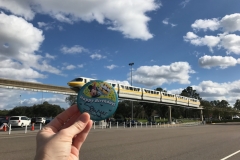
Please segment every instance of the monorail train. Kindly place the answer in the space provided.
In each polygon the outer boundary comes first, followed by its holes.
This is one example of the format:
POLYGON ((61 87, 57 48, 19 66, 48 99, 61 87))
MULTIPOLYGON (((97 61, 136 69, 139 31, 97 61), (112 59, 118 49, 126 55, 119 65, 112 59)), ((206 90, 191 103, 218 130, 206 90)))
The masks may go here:
MULTIPOLYGON (((190 107, 194 107, 198 108, 200 105, 200 101, 197 99, 186 97, 179 95, 172 94, 165 92, 159 91, 143 88, 132 86, 121 84, 109 82, 105 81, 108 83, 113 86, 113 87, 117 93, 119 98, 126 99, 138 100, 152 102, 157 102, 161 103, 177 105, 181 106, 181 105, 190 107)), ((84 77, 78 77, 68 82, 68 85, 72 88, 80 88, 87 83, 95 79, 88 78, 84 77)))

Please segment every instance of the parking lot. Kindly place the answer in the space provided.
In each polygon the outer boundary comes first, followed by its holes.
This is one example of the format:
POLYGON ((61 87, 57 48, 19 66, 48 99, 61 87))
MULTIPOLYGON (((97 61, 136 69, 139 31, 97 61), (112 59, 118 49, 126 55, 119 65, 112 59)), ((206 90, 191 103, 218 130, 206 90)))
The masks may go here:
MULTIPOLYGON (((240 131, 240 123, 225 123, 227 124, 204 125, 181 126, 177 127, 161 127, 125 128, 121 127, 117 128, 116 127, 108 128, 98 128, 92 129, 80 152, 80 159, 86 159, 121 160, 145 159, 162 160, 201 160, 205 159, 218 160, 222 159, 234 153, 236 153, 230 157, 226 159, 231 160, 240 160, 240 153, 236 152, 240 150, 239 142, 240 138, 239 129, 240 131)), ((35 152, 36 145, 35 144, 35 138, 37 131, 28 132, 26 135, 21 131, 13 131, 11 136, 4 132, 0 132, 0 149, 1 159, 9 159, 7 160, 17 159, 21 160, 33 159, 35 152)))

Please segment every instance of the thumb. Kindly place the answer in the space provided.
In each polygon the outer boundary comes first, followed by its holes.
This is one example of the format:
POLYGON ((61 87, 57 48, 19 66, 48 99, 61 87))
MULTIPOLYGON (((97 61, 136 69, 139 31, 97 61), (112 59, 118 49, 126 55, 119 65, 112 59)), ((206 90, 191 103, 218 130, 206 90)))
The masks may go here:
POLYGON ((88 113, 84 112, 85 113, 81 114, 74 124, 67 128, 65 129, 67 129, 69 134, 73 136, 72 137, 78 134, 83 131, 90 120, 90 115, 88 113))

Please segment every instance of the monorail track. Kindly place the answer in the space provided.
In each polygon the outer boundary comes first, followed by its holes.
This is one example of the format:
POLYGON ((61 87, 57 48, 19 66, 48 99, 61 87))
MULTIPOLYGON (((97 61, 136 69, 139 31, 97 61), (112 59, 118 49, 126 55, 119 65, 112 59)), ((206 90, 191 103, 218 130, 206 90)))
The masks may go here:
POLYGON ((15 80, 7 79, 0 78, 0 88, 13 89, 25 90, 37 92, 46 92, 59 94, 72 95, 77 95, 77 93, 73 90, 68 87, 57 86, 44 84, 31 82, 27 82, 15 80))

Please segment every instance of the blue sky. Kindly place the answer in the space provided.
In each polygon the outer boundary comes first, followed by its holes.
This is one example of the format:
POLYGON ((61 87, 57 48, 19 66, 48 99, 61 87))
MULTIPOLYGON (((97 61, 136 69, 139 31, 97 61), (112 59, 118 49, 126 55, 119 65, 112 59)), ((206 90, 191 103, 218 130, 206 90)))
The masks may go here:
MULTIPOLYGON (((113 81, 126 84, 131 84, 130 62, 134 62, 133 69, 133 85, 151 89, 161 87, 171 93, 180 94, 182 90, 188 86, 193 86, 204 100, 226 100, 232 105, 240 96, 240 76, 239 71, 240 57, 240 1, 236 0, 229 1, 225 0, 164 0, 160 1, 150 0, 123 0, 119 1, 105 0, 82 1, 76 0, 67 1, 59 0, 21 0, 13 0, 9 1, 0 0, 0 77, 62 86, 67 86, 68 81, 81 76, 103 80, 113 81)), ((10 109, 18 105, 31 105, 40 103, 46 100, 65 108, 69 106, 64 102, 66 95, 60 95, 12 90, 0 89, 1 104, 0 109, 10 109)))

